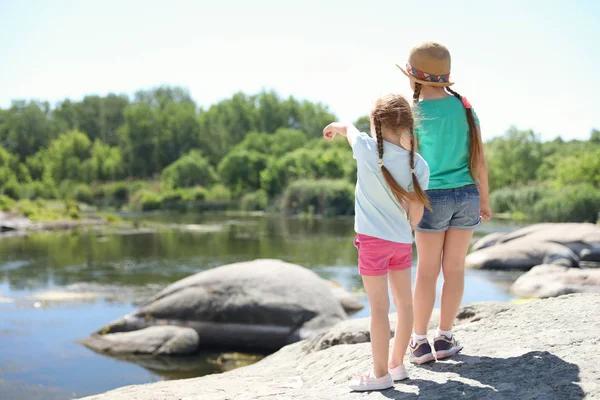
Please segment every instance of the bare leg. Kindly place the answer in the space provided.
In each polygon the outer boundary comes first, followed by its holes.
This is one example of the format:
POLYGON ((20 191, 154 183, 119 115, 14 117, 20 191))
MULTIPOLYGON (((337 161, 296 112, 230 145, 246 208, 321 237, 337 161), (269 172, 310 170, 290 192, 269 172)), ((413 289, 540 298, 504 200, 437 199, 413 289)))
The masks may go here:
POLYGON ((411 291, 411 274, 410 269, 399 271, 389 271, 389 277, 394 303, 397 310, 397 321, 392 354, 389 364, 389 368, 394 368, 404 363, 404 358, 411 334, 413 322, 413 311, 411 291))
POLYGON ((429 322, 435 302, 437 280, 440 272, 442 251, 444 243, 446 232, 436 233, 432 233, 416 232, 416 242, 418 254, 418 263, 414 294, 414 333, 420 335, 426 335, 429 322))
POLYGON ((390 339, 389 310, 390 305, 388 293, 387 276, 362 276, 363 283, 369 300, 371 315, 371 343, 375 376, 380 377, 385 376, 388 372, 389 343, 390 339))
POLYGON ((452 327, 463 297, 464 287, 464 269, 465 259, 473 234, 474 230, 464 230, 450 229, 446 234, 443 251, 442 268, 444 279, 441 300, 440 321, 439 328, 444 331, 450 331, 452 327))

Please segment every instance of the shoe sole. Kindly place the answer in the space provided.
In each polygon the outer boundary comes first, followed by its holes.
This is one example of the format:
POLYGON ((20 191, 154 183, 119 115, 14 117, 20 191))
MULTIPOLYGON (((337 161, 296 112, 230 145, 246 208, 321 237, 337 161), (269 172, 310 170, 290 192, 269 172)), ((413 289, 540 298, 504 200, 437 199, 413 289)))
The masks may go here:
POLYGON ((435 357, 438 361, 439 360, 451 357, 459 353, 463 348, 462 346, 460 347, 452 348, 448 350, 440 351, 435 353, 435 357))
POLYGON ((392 382, 383 384, 374 385, 367 387, 362 387, 358 388, 354 387, 350 387, 351 390, 357 392, 380 391, 386 390, 393 387, 393 379, 392 382))
POLYGON ((415 357, 411 355, 409 358, 409 361, 414 364, 420 365, 435 361, 437 359, 436 358, 431 352, 420 357, 415 357))
POLYGON ((405 380, 409 378, 408 374, 402 374, 404 375, 393 376, 392 374, 392 378, 394 382, 401 381, 405 380))

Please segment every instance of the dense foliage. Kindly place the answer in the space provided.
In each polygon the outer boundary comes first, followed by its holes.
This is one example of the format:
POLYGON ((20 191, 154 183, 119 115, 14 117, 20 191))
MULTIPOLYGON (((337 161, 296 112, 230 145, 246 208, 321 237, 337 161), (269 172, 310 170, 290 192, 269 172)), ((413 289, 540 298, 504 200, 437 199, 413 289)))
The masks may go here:
MULTIPOLYGON (((8 109, 0 109, 0 192, 4 201, 50 199, 73 200, 105 207, 145 210, 166 209, 207 209, 236 206, 246 210, 282 209, 294 213, 317 213, 335 215, 351 213, 356 166, 350 150, 343 140, 328 142, 321 139, 321 128, 336 118, 325 106, 292 98, 282 98, 273 92, 262 92, 256 95, 236 94, 205 109, 199 108, 186 90, 176 87, 161 87, 136 93, 132 98, 123 95, 87 96, 80 101, 65 100, 53 106, 45 102, 16 100, 8 109)), ((597 193, 600 186, 600 132, 593 131, 590 140, 566 142, 560 139, 544 143, 532 132, 511 128, 502 136, 489 141, 486 146, 494 211, 546 220, 593 220, 600 207, 597 193)), ((357 122, 361 129, 368 130, 368 117, 362 117, 357 122)))

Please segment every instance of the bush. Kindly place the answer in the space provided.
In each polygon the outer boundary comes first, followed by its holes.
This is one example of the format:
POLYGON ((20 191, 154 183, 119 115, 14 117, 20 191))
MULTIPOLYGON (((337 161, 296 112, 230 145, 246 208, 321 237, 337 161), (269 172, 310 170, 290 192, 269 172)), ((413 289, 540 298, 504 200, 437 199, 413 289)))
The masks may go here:
POLYGON ((232 198, 231 192, 228 188, 221 184, 214 185, 208 192, 206 199, 207 201, 215 203, 227 203, 231 200, 231 196, 232 198))
POLYGON ((578 184, 580 185, 565 186, 551 195, 537 203, 533 208, 532 214, 534 219, 546 222, 596 222, 598 218, 600 210, 600 191, 592 185, 588 184, 578 184))
POLYGON ((21 188, 19 184, 15 178, 14 177, 9 180, 2 186, 2 190, 3 194, 15 200, 17 200, 21 198, 21 188))
POLYGON ((15 202, 13 199, 5 195, 0 195, 0 210, 3 211, 9 211, 14 204, 15 202))
POLYGON ((53 185, 39 181, 34 181, 28 184, 22 185, 21 193, 21 197, 25 199, 29 199, 33 200, 40 199, 55 199, 57 196, 56 189, 53 185))
POLYGON ((77 184, 72 190, 71 194, 71 198, 79 202, 88 204, 92 204, 93 202, 92 192, 89 186, 85 184, 77 184))
POLYGON ((164 186, 171 187, 189 187, 199 185, 205 186, 214 183, 218 178, 214 169, 207 158, 203 157, 201 152, 197 150, 192 150, 162 170, 162 179, 164 186))
POLYGON ((207 200, 208 196, 208 191, 202 187, 197 187, 190 189, 186 190, 186 194, 185 198, 190 201, 193 201, 197 203, 205 202, 207 200))
POLYGON ((142 190, 137 192, 132 198, 131 203, 134 208, 141 211, 150 211, 159 210, 162 205, 162 197, 158 193, 148 190, 142 190))
POLYGON ((81 219, 81 215, 77 202, 73 200, 66 200, 65 203, 65 211, 66 215, 75 220, 81 219))
POLYGON ((515 212, 519 212, 527 214, 531 212, 536 203, 550 195, 551 190, 544 186, 539 185, 537 186, 530 186, 514 188, 507 188, 499 189, 493 192, 490 197, 490 203, 493 211, 497 213, 515 212))
POLYGON ((61 215, 50 209, 42 200, 38 200, 34 202, 30 200, 26 199, 20 201, 16 203, 15 207, 19 213, 23 214, 26 217, 33 221, 48 221, 57 220, 61 219, 61 215))
POLYGON ((268 197, 267 193, 263 190, 258 190, 258 191, 246 194, 242 197, 240 205, 241 209, 247 211, 262 211, 266 209, 268 204, 268 197))
POLYGON ((303 213, 318 214, 327 216, 348 215, 353 215, 354 211, 354 186, 346 180, 299 180, 289 185, 284 193, 282 201, 282 208, 285 212, 294 214, 303 213))
POLYGON ((119 204, 124 204, 128 201, 130 193, 130 188, 126 182, 118 182, 113 184, 109 192, 111 200, 119 204))
POLYGON ((134 197, 136 192, 148 188, 151 184, 150 182, 142 181, 124 181, 122 182, 109 183, 93 186, 91 190, 91 197, 94 204, 105 206, 121 207, 126 204, 134 197))

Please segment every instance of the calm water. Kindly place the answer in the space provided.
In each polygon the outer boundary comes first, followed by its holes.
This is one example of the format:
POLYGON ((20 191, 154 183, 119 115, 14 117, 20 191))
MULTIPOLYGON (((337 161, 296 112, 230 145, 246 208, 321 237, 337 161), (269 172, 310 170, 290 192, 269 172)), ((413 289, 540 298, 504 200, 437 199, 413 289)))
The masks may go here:
MULTIPOLYGON (((165 379, 199 376, 220 371, 221 367, 214 362, 216 354, 203 354, 187 359, 140 360, 136 363, 105 357, 82 347, 77 341, 109 322, 135 309, 135 303, 172 282, 199 271, 229 263, 260 258, 277 258, 307 267, 325 278, 337 281, 351 290, 359 290, 361 286, 356 269, 356 252, 352 244, 352 219, 325 219, 301 220, 276 217, 237 217, 198 215, 156 215, 143 217, 161 222, 211 225, 208 232, 195 232, 172 229, 141 233, 124 232, 111 234, 87 233, 36 234, 25 237, 0 237, 0 400, 69 399, 101 392, 125 385, 145 383, 165 379), (55 297, 66 291, 79 293, 70 301, 53 301, 48 292, 55 297)), ((516 275, 468 270, 464 302, 511 300, 506 290, 516 275)), ((512 229, 503 225, 486 225, 478 231, 478 235, 493 231, 512 229)), ((366 308, 354 317, 369 315, 366 308)))

